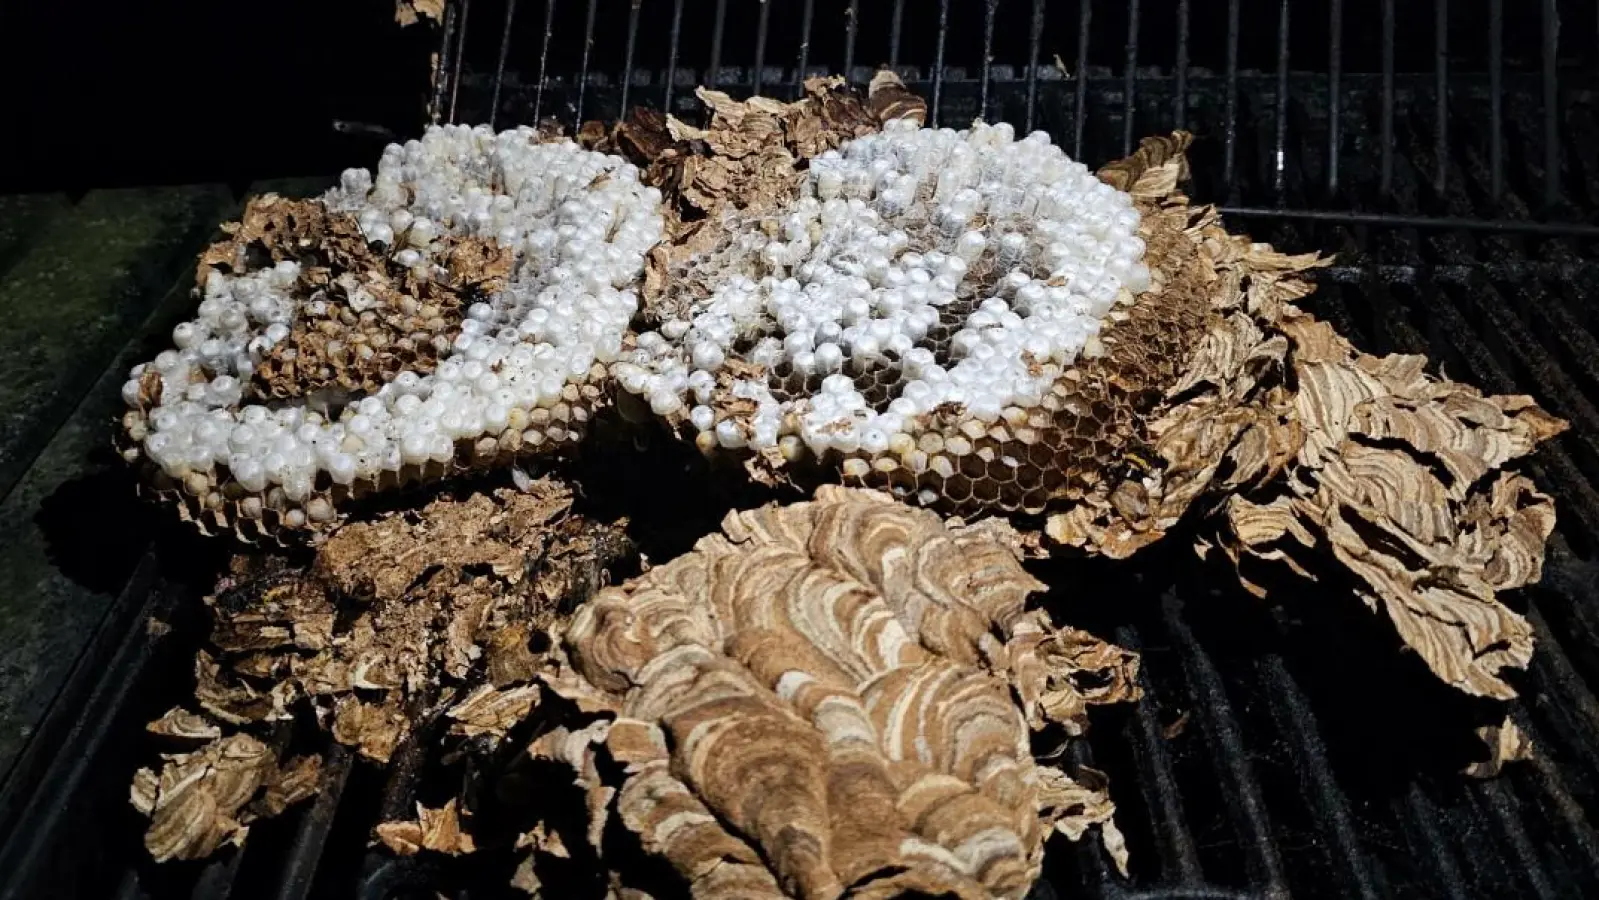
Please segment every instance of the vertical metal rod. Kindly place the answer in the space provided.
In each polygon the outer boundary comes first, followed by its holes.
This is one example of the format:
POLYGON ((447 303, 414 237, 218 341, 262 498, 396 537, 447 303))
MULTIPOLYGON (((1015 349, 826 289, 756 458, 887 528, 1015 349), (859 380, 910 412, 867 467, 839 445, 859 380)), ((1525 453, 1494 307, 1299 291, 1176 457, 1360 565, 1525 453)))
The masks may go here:
POLYGON ((1090 30, 1092 17, 1091 0, 1079 0, 1079 30, 1077 51, 1074 122, 1074 146, 1073 157, 1079 160, 1083 157, 1084 134, 1086 115, 1088 57, 1090 46, 1090 30))
POLYGON ((682 14, 685 0, 675 0, 669 40, 669 54, 663 100, 662 113, 671 114, 680 38, 682 14))
POLYGON ((536 128, 540 123, 542 112, 542 101, 547 85, 547 69, 549 50, 553 32, 553 18, 556 4, 556 0, 546 0, 546 11, 542 41, 538 84, 536 89, 533 121, 536 128))
POLYGON ((1044 0, 1033 0, 1031 29, 1027 78, 1026 113, 1025 122, 1026 131, 1030 133, 1034 130, 1039 66, 1039 59, 1044 21, 1044 0))
POLYGON ((445 5, 440 42, 433 68, 433 95, 430 101, 429 117, 432 124, 437 124, 446 113, 445 96, 449 91, 452 80, 454 35, 458 20, 457 7, 453 2, 445 5))
POLYGON ((1125 49, 1124 94, 1124 136, 1123 155, 1131 155, 1135 128, 1136 86, 1136 69, 1138 60, 1140 15, 1139 0, 1128 0, 1129 20, 1127 39, 1125 49))
POLYGON ((936 128, 939 124, 942 88, 944 77, 945 48, 948 23, 949 0, 940 0, 939 21, 935 57, 931 103, 931 125, 936 128))
POLYGON ((634 63, 640 8, 642 0, 632 0, 629 14, 628 29, 625 51, 624 70, 619 115, 625 118, 628 113, 628 101, 634 73, 634 63))
POLYGON ((1391 192, 1393 170, 1393 147, 1395 103, 1395 41, 1396 35, 1395 0, 1382 0, 1382 69, 1380 190, 1385 196, 1391 192))
POLYGON ((1503 0, 1490 0, 1489 27, 1490 133, 1491 137, 1490 152, 1491 184, 1492 198, 1496 203, 1503 195, 1503 103, 1502 99, 1503 59, 1503 0))
POLYGON ((705 84, 713 90, 720 81, 720 66, 722 46, 725 28, 725 20, 727 9, 727 0, 716 0, 715 17, 713 25, 709 64, 708 68, 703 77, 705 84))
POLYGON ((582 124, 587 82, 589 77, 590 58, 594 42, 594 30, 596 22, 597 4, 598 0, 588 0, 585 25, 585 34, 576 102, 574 130, 581 128, 582 124))
POLYGON ((844 70, 844 77, 847 83, 853 83, 853 74, 859 13, 859 0, 850 0, 846 16, 846 36, 844 70))
POLYGON ((1447 181, 1449 151, 1448 146, 1449 89, 1448 74, 1448 0, 1434 0, 1435 12, 1435 79, 1436 83, 1435 138, 1435 164, 1434 187, 1440 194, 1444 191, 1447 181))
POLYGON ((1238 81, 1240 18, 1240 0, 1229 0, 1226 61, 1226 85, 1224 147, 1224 184, 1230 201, 1236 199, 1236 185, 1235 181, 1238 117, 1238 81))
POLYGON ((1273 170, 1274 174, 1273 180, 1278 207, 1282 207, 1286 202, 1286 176, 1285 161, 1289 108, 1289 49, 1290 9, 1289 0, 1280 0, 1279 8, 1276 111, 1273 170))
POLYGON ((987 0, 985 12, 984 33, 984 47, 980 88, 979 117, 987 121, 989 117, 989 95, 993 54, 993 44, 996 14, 999 0, 987 0))
POLYGON ((1180 130, 1185 129, 1188 100, 1188 69, 1190 62, 1190 0, 1179 0, 1177 15, 1177 48, 1176 53, 1174 127, 1180 130))
POLYGON ((507 62, 517 0, 507 0, 505 18, 492 92, 488 118, 488 124, 492 127, 496 121, 505 70, 507 62))
POLYGON ((769 27, 769 14, 772 3, 768 0, 761 0, 758 16, 756 47, 752 80, 752 95, 759 95, 761 91, 765 64, 766 47, 768 39, 769 27))
POLYGON ((456 44, 454 52, 454 62, 451 82, 451 92, 448 121, 453 124, 456 119, 457 102, 461 77, 461 71, 464 54, 464 43, 467 32, 468 18, 471 0, 461 0, 459 20, 456 33, 456 44))
POLYGON ((1545 144, 1545 203, 1552 206, 1559 201, 1561 190, 1561 153, 1559 129, 1560 121, 1558 101, 1559 91, 1557 60, 1560 21, 1557 0, 1544 0, 1542 7, 1544 134, 1545 144))
POLYGON ((898 68, 903 25, 904 0, 894 0, 894 5, 892 13, 889 54, 889 64, 891 68, 898 68))
POLYGON ((803 91, 803 83, 807 76, 807 70, 809 62, 809 41, 812 31, 814 8, 814 0, 805 0, 802 11, 801 38, 798 66, 798 85, 796 89, 796 96, 803 91))
POLYGON ((1341 143, 1341 78, 1342 70, 1343 0, 1331 0, 1330 20, 1329 69, 1329 131, 1327 185, 1329 193, 1336 195, 1339 188, 1339 166, 1341 143))

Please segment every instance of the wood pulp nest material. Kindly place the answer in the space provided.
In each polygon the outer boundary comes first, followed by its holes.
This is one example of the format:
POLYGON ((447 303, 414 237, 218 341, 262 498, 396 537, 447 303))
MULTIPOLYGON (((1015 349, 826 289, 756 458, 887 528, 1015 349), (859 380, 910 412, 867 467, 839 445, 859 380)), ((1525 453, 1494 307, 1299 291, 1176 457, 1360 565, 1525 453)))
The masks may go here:
MULTIPOLYGON (((881 493, 827 486, 810 502, 733 513, 692 552, 595 598, 566 625, 542 685, 578 710, 570 721, 534 740, 533 754, 570 765, 588 800, 587 832, 565 836, 564 849, 589 841, 601 864, 607 860, 603 824, 618 819, 648 853, 665 858, 697 897, 1024 896, 1039 876, 1045 838, 1055 829, 1077 838, 1093 825, 1120 867, 1127 859, 1100 776, 1086 769, 1076 778, 1033 759, 1029 732, 1054 724, 1080 735, 1088 704, 1136 699, 1137 657, 1072 629, 1058 629, 1026 599, 1043 586, 1020 567, 1017 535, 996 520, 966 526, 895 502, 881 493)), ((617 885, 628 885, 630 871, 613 871, 617 885)))

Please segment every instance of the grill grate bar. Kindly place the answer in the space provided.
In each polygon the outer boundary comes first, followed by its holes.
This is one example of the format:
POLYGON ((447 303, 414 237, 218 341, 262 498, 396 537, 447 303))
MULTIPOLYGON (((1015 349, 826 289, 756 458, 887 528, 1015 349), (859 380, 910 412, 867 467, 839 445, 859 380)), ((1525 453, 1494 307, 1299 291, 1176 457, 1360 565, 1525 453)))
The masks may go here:
MULTIPOLYGON (((1459 285, 1472 284, 1479 278, 1507 281, 1522 279, 1538 279, 1556 281, 1590 278, 1599 279, 1599 261, 1553 262, 1518 260, 1491 260, 1484 263, 1436 264, 1416 264, 1396 263, 1336 264, 1312 271, 1311 278, 1322 283, 1362 284, 1369 275, 1389 284, 1417 285, 1424 278, 1443 284, 1459 285)), ((1577 331, 1568 336, 1570 340, 1596 348, 1594 352, 1599 355, 1599 346, 1580 324, 1569 320, 1569 314, 1562 306, 1549 310, 1550 315, 1562 315, 1577 331)))
POLYGON ((1419 839, 1420 847, 1412 847, 1415 856, 1424 861, 1429 871, 1431 884, 1442 889, 1450 900, 1469 900, 1471 892, 1449 846, 1445 840, 1441 812, 1416 783, 1412 781, 1399 808, 1399 817, 1407 826, 1407 834, 1413 842, 1419 839))
POLYGON ((496 65, 488 113, 488 125, 494 126, 500 106, 500 99, 506 66, 510 50, 512 28, 517 4, 517 0, 506 0, 506 7, 498 57, 496 65))
POLYGON ((1544 142, 1544 205, 1552 207, 1560 201, 1560 171, 1561 151, 1559 129, 1559 88, 1557 66, 1559 23, 1557 0, 1543 0, 1542 8, 1543 116, 1544 142))
POLYGON ((1446 189, 1449 164, 1448 120, 1449 116, 1448 45, 1448 0, 1434 0, 1435 10, 1435 79, 1436 108, 1435 115, 1436 135, 1434 151, 1435 174, 1433 183, 1435 190, 1441 193, 1446 189))
POLYGON ((1260 680, 1264 684, 1278 729, 1291 744, 1303 790, 1314 811, 1314 817, 1328 844, 1327 852, 1331 865, 1345 877, 1351 892, 1365 900, 1375 900, 1388 894, 1370 868, 1366 855, 1361 852, 1348 800, 1335 782, 1325 748, 1308 701, 1279 656, 1271 653, 1256 665, 1260 680))
POLYGON ((1461 217, 1359 212, 1337 210, 1295 209, 1224 205, 1219 210, 1226 216, 1246 218, 1270 218, 1327 222, 1348 225, 1381 225, 1408 228, 1479 232, 1484 231, 1581 238, 1588 239, 1599 238, 1599 226, 1572 222, 1545 222, 1515 219, 1470 219, 1461 217))
POLYGON ((752 93, 757 95, 761 94, 765 65, 766 52, 769 34, 769 16, 772 3, 763 2, 759 4, 754 72, 752 78, 752 93))
POLYGON ((802 12, 801 37, 798 65, 799 83, 794 87, 796 97, 803 89, 802 84, 807 75, 809 59, 810 40, 813 28, 814 0, 804 0, 802 12))
POLYGON ((1123 91, 1123 155, 1130 155, 1134 146, 1136 126, 1135 116, 1140 26, 1140 9, 1139 0, 1128 0, 1129 21, 1125 49, 1125 65, 1123 91))
MULTIPOLYGON (((1535 753, 1527 762, 1529 767, 1513 774, 1521 778, 1534 777, 1545 801, 1541 806, 1554 809, 1558 814, 1552 819, 1558 821, 1568 842, 1562 849, 1579 849, 1591 877, 1599 868, 1599 842, 1585 812, 1566 783, 1566 779, 1546 754, 1535 753)), ((1535 729, 1523 723, 1524 728, 1536 746, 1546 746, 1535 729)))
POLYGON ((949 0, 940 0, 938 27, 931 95, 930 124, 935 127, 939 126, 942 90, 945 77, 945 55, 948 27, 949 0))
POLYGON ((684 0, 674 0, 674 4, 670 32, 669 54, 662 106, 662 111, 670 114, 674 108, 672 104, 676 75, 684 0))
POLYGON ((1490 0, 1489 17, 1490 138, 1491 154, 1491 199, 1497 203, 1503 196, 1504 184, 1503 87, 1503 0, 1490 0))
POLYGON ((899 64, 902 32, 904 16, 904 0, 895 0, 892 13, 889 52, 889 63, 892 68, 897 68, 899 64))
POLYGON ((846 37, 844 59, 844 77, 847 83, 853 83, 854 77, 854 69, 855 53, 859 22, 859 0, 850 0, 847 13, 846 28, 846 37))
POLYGON ((1174 114, 1174 127, 1179 130, 1186 129, 1188 106, 1188 70, 1190 63, 1190 0, 1179 0, 1176 14, 1177 40, 1176 56, 1174 69, 1175 85, 1174 114))
POLYGON ((1486 811, 1491 821, 1517 861, 1519 873, 1524 877, 1523 886, 1534 896, 1551 900, 1559 896, 1544 870, 1531 838, 1523 824, 1517 810, 1517 802, 1507 785, 1497 780, 1474 783, 1470 792, 1486 811))
MULTIPOLYGON (((1530 670, 1535 697, 1560 696, 1559 704, 1534 699, 1532 710, 1543 715, 1557 731, 1571 738, 1570 747, 1581 758, 1590 772, 1599 773, 1599 701, 1590 692, 1577 688, 1585 682, 1565 650, 1564 641, 1576 638, 1592 640, 1593 630, 1582 605, 1572 605, 1568 615, 1562 615, 1561 631, 1553 630, 1538 604, 1532 604, 1527 616, 1541 640, 1538 649, 1543 658, 1535 658, 1530 670), (1570 633, 1580 628, 1580 634, 1570 633)), ((1562 596, 1578 595, 1582 590, 1556 568, 1546 574, 1546 581, 1560 584, 1562 596)), ((1558 531, 1550 543, 1565 545, 1558 531)))
POLYGON ((1045 16, 1044 0, 1033 0, 1026 86, 1026 99, 1025 130, 1030 133, 1034 130, 1037 99, 1037 89, 1039 69, 1039 60, 1045 16))
POLYGON ((1286 897, 1288 893, 1282 862, 1271 836, 1272 830, 1261 789, 1245 747, 1240 727, 1215 666, 1182 619, 1182 602, 1171 592, 1161 599, 1165 625, 1181 657, 1181 667, 1192 691, 1194 715, 1200 722, 1211 751, 1211 758, 1233 826, 1237 830, 1250 878, 1273 897, 1286 897))
POLYGON ((1226 82, 1224 138, 1223 192, 1228 203, 1236 203, 1238 196, 1238 187, 1235 180, 1237 148, 1240 21, 1241 5, 1240 0, 1229 0, 1228 11, 1226 50, 1226 82))
POLYGON ((535 95, 533 118, 535 125, 541 120, 544 96, 548 86, 548 68, 549 50, 553 35, 553 19, 557 0, 546 0, 544 27, 541 42, 538 79, 535 95))
POLYGON ((448 119, 452 124, 456 121, 457 105, 461 80, 461 71, 465 53, 465 44, 471 0, 460 0, 458 25, 456 29, 455 39, 454 58, 448 119))
MULTIPOLYGON (((208 863, 197 879, 191 894, 192 900, 229 900, 234 888, 244 856, 243 852, 232 852, 222 859, 208 863)), ((133 896, 142 896, 144 891, 140 890, 133 896)))
POLYGON ((1074 119, 1074 146, 1073 157, 1080 159, 1083 155, 1084 135, 1087 99, 1087 63, 1089 56, 1092 15, 1091 0, 1079 0, 1079 30, 1077 51, 1074 119))
MULTIPOLYGON (((629 12, 624 64, 624 70, 621 97, 621 108, 625 110, 629 109, 629 95, 634 77, 634 63, 636 52, 639 20, 642 0, 632 0, 629 12)), ((802 47, 802 62, 804 52, 802 47)))
POLYGON ((1280 0, 1279 7, 1276 98, 1275 109, 1275 153, 1273 161, 1273 181, 1278 208, 1286 205, 1287 191, 1285 166, 1289 105, 1289 91, 1288 86, 1290 14, 1289 0, 1280 0))
POLYGON ((727 8, 727 0, 716 0, 709 60, 707 69, 704 74, 704 79, 707 87, 715 89, 721 81, 721 69, 720 64, 725 28, 727 8))
POLYGON ((444 19, 442 24, 440 48, 436 56, 432 70, 432 93, 429 106, 429 118, 431 123, 436 124, 444 118, 446 110, 446 94, 451 92, 458 79, 452 76, 454 53, 454 32, 458 24, 459 14, 457 4, 447 3, 444 10, 444 19))
POLYGON ((583 121, 583 114, 593 46, 598 0, 588 0, 585 21, 584 41, 582 51, 575 109, 575 120, 574 127, 580 127, 583 121))
POLYGON ((993 47, 995 32, 995 22, 999 0, 987 0, 985 6, 983 58, 982 62, 979 107, 979 115, 986 121, 989 117, 989 94, 992 75, 993 47))
POLYGON ((335 817, 337 813, 352 766, 352 753, 343 745, 335 743, 323 759, 324 768, 320 791, 300 823, 286 861, 279 874, 279 886, 274 900, 305 900, 311 893, 316 870, 335 817))
MULTIPOLYGON (((1188 884, 1200 882, 1202 874, 1195 840, 1187 825, 1170 750, 1155 711, 1158 698, 1147 668, 1141 668, 1137 680, 1145 698, 1136 705, 1127 728, 1130 746, 1140 775, 1138 782, 1160 847, 1159 861, 1163 878, 1188 884)), ((1134 652, 1143 651, 1142 643, 1136 631, 1124 626, 1116 630, 1116 643, 1134 652)))
POLYGON ((1395 101, 1395 0, 1382 0, 1382 74, 1381 155, 1379 188, 1383 198, 1388 198, 1392 192, 1394 160, 1393 156, 1395 101))
POLYGON ((1327 190, 1330 195, 1337 196, 1339 189, 1339 168, 1341 147, 1342 107, 1342 94, 1341 83, 1343 59, 1343 0, 1331 0, 1329 16, 1329 50, 1328 95, 1329 102, 1327 166, 1327 190))

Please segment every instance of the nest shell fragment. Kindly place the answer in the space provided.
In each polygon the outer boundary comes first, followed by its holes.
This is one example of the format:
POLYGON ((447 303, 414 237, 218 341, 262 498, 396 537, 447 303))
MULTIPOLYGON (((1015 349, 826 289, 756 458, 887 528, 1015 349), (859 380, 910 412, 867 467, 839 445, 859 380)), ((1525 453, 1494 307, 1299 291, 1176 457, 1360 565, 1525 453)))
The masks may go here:
MULTIPOLYGON (((331 738, 372 763, 386 763, 398 744, 421 725, 427 705, 451 695, 431 739, 460 739, 492 747, 531 711, 538 696, 533 639, 557 622, 561 607, 582 602, 609 566, 627 558, 632 547, 619 527, 571 513, 572 493, 560 483, 538 479, 527 490, 438 500, 419 510, 347 525, 323 543, 309 568, 243 555, 209 602, 214 619, 206 646, 197 654, 194 710, 174 709, 148 727, 152 733, 199 749, 167 759, 163 771, 143 770, 134 786, 134 805, 152 819, 146 842, 157 859, 205 857, 224 843, 243 843, 249 821, 274 814, 318 785, 315 777, 288 777, 316 760, 280 762, 270 736, 289 721, 316 721, 331 738)), ((401 842, 409 832, 402 828, 389 836, 401 842)))
POLYGON ((578 441, 607 396, 606 364, 625 348, 646 252, 663 234, 658 191, 640 184, 635 166, 523 128, 504 132, 453 126, 431 128, 418 140, 387 148, 376 173, 350 169, 336 188, 318 200, 292 201, 270 196, 253 200, 228 237, 202 255, 197 280, 203 294, 196 319, 174 329, 174 347, 133 370, 124 388, 123 455, 145 467, 150 485, 206 530, 233 530, 246 537, 331 527, 349 499, 467 471, 501 466, 578 441))
POLYGON ((1104 794, 1032 759, 1030 729, 1053 721, 1081 730, 1086 703, 1135 698, 1136 657, 1077 632, 1057 630, 1025 601, 1040 586, 1018 563, 1015 534, 996 522, 960 527, 872 492, 825 486, 813 502, 734 513, 690 553, 602 594, 572 617, 560 644, 566 655, 543 678, 547 690, 599 715, 592 724, 543 735, 533 753, 571 763, 590 797, 591 835, 612 815, 637 835, 646 851, 664 857, 702 897, 900 896, 904 891, 963 897, 1022 897, 1038 877, 1044 841, 1053 828, 1079 834, 1094 820, 1112 853, 1126 861, 1104 794), (620 769, 619 783, 599 776, 620 769))

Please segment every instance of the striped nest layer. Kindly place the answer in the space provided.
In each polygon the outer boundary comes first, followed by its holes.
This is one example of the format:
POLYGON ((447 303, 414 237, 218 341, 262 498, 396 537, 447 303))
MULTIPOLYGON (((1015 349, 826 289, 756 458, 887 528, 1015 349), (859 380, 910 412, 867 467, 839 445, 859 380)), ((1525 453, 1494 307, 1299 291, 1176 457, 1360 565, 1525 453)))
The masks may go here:
MULTIPOLYGON (((1028 536, 1030 553, 1083 552, 1123 558, 1159 539, 1183 520, 1198 520, 1199 549, 1231 558, 1249 588, 1263 594, 1260 569, 1273 567, 1308 577, 1347 577, 1368 607, 1382 611, 1438 677, 1466 693, 1503 699, 1514 694, 1500 670, 1526 666, 1533 648, 1530 626, 1497 595, 1537 580, 1554 520, 1554 504, 1512 465, 1567 427, 1524 396, 1494 396, 1429 374, 1423 356, 1364 354, 1295 303, 1315 289, 1305 274, 1328 261, 1313 254, 1290 256, 1226 231, 1214 207, 1193 204, 1183 193, 1188 133, 1146 139, 1134 155, 1099 169, 1099 179, 1132 197, 1149 272, 1149 289, 1121 299, 1105 318, 1096 345, 1065 367, 1036 404, 988 424, 960 405, 946 404, 915 421, 916 440, 887 449, 832 450, 821 458, 699 442, 712 457, 741 464, 756 480, 808 487, 829 481, 883 489, 909 502, 967 516, 1012 512, 1028 536)), ((836 85, 814 81, 810 97, 795 104, 735 100, 701 90, 712 116, 707 130, 638 115, 609 133, 591 129, 588 142, 629 155, 665 196, 668 240, 649 255, 643 316, 655 328, 681 313, 683 279, 726 244, 718 229, 781 210, 803 193, 806 161, 890 117, 920 121, 926 109, 890 73, 881 73, 865 100, 839 100, 836 85), (829 114, 823 100, 873 114, 829 114)), ((735 379, 767 379, 774 392, 785 389, 781 373, 742 365, 706 396, 717 425, 752 430, 755 403, 727 389, 735 379)), ((688 440, 706 433, 680 409, 665 417, 688 440)))
POLYGON ((1044 587, 1020 566, 1017 534, 998 520, 963 526, 873 492, 824 485, 813 501, 733 513, 690 552, 619 588, 603 591, 562 628, 540 680, 549 703, 564 703, 570 715, 533 741, 532 755, 570 767, 589 813, 566 832, 538 830, 518 881, 536 889, 543 865, 587 856, 610 877, 611 897, 653 888, 639 879, 654 867, 626 865, 628 845, 666 861, 694 897, 1023 897, 1039 877, 1046 838, 1056 830, 1076 839, 1094 825, 1124 872, 1126 855, 1100 773, 1081 769, 1076 777, 1033 758, 1029 733, 1053 725, 1080 735, 1089 704, 1136 699, 1137 658, 1081 632, 1053 627, 1044 611, 1027 609, 1028 595, 1044 587))

